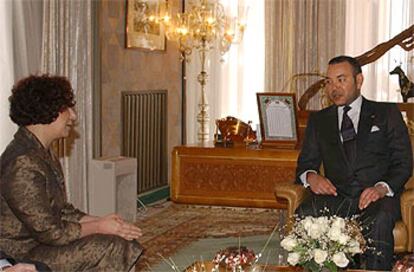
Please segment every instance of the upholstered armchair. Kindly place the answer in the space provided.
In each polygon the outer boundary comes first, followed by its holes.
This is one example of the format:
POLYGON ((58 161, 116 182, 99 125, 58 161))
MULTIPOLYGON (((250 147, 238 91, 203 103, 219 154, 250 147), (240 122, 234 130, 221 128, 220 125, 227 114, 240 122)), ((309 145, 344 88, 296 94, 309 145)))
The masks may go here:
MULTIPOLYGON (((414 245, 414 177, 412 177, 406 185, 400 201, 401 204, 402 220, 398 221, 393 231, 395 243, 394 248, 394 252, 412 252, 414 245)), ((278 184, 275 189, 276 202, 285 203, 287 202, 287 229, 290 229, 292 223, 290 219, 299 205, 309 194, 309 189, 305 189, 303 186, 290 182, 278 184)))

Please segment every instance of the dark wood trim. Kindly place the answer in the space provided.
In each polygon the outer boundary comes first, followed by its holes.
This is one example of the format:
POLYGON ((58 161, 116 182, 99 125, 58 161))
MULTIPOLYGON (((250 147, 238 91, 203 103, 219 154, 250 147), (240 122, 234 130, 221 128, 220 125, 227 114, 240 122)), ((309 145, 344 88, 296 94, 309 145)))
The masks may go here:
POLYGON ((93 54, 92 58, 93 67, 92 71, 93 79, 92 85, 93 115, 92 117, 93 121, 93 147, 92 154, 93 158, 99 158, 102 154, 102 135, 101 130, 102 114, 101 91, 102 91, 101 84, 101 55, 100 30, 101 6, 100 1, 92 1, 92 34, 93 54))

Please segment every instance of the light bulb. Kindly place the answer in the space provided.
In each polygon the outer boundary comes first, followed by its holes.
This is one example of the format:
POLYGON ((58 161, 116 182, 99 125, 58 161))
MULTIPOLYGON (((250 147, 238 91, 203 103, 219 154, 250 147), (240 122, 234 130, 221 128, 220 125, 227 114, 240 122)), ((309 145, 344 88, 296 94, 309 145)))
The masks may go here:
POLYGON ((169 15, 165 15, 162 19, 165 24, 166 22, 166 24, 170 23, 171 17, 169 15))
POLYGON ((213 25, 215 22, 216 21, 215 18, 211 17, 208 17, 207 20, 206 20, 209 25, 213 25))

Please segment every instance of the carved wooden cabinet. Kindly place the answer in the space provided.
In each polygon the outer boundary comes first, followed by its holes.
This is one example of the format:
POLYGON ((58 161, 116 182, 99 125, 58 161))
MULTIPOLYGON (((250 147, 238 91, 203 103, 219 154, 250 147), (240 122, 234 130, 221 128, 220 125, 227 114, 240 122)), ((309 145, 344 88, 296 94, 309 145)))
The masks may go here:
POLYGON ((173 158, 171 189, 171 197, 174 202, 192 204, 219 205, 266 208, 286 208, 284 203, 276 204, 274 197, 274 188, 277 183, 289 180, 293 181, 295 177, 295 169, 299 150, 265 149, 260 149, 241 147, 215 147, 211 144, 198 145, 188 145, 175 147, 172 154, 173 158))

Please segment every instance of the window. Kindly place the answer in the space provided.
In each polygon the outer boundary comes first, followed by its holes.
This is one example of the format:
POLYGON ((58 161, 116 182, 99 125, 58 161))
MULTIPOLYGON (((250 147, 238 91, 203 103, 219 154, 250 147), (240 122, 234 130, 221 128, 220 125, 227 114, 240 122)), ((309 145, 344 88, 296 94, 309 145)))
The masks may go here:
MULTIPOLYGON (((346 30, 345 53, 352 56, 358 56, 371 49, 378 44, 389 40, 410 26, 414 20, 414 0, 376 0, 368 1, 350 0, 346 2, 347 6, 346 13, 346 30)), ((402 98, 399 92, 398 77, 395 75, 390 75, 389 72, 399 65, 406 73, 411 79, 414 72, 413 51, 408 52, 397 46, 395 46, 376 61, 363 67, 364 76, 365 78, 362 90, 363 95, 370 99, 379 101, 402 102, 402 98)))

